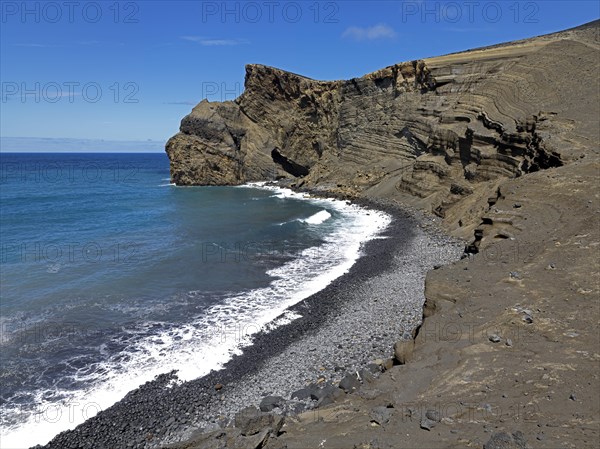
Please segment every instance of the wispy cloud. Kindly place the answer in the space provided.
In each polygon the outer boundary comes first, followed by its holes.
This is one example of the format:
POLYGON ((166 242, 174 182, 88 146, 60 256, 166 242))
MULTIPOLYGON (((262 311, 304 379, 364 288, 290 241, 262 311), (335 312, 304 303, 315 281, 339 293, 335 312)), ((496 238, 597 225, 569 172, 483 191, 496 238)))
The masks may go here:
POLYGON ((87 41, 81 41, 75 42, 75 45, 84 46, 123 46, 126 44, 123 42, 111 42, 94 40, 91 40, 87 41))
POLYGON ((356 26, 349 27, 342 33, 342 37, 358 41, 385 39, 391 39, 396 36, 396 32, 389 26, 385 24, 379 24, 371 27, 354 27, 356 26))
POLYGON ((200 36, 181 36, 181 39, 197 43, 203 46, 233 46, 238 45, 249 44, 249 41, 245 39, 213 39, 200 36))
POLYGON ((94 46, 102 44, 102 42, 97 40, 90 40, 88 41, 81 41, 77 42, 78 45, 89 46, 94 46))

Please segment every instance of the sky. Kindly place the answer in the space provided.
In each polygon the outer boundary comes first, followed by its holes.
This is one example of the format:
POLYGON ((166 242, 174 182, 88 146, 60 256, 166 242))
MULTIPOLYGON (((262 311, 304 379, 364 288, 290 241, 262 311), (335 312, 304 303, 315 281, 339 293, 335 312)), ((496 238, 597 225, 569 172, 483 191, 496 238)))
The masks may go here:
MULTIPOLYGON (((596 1, 348 1, 122 1, 71 1, 29 2, 1 0, 0 38, 0 134, 3 152, 13 149, 14 138, 96 139, 120 141, 152 141, 152 151, 162 151, 162 143, 178 131, 180 120, 203 98, 213 101, 232 100, 243 92, 244 64, 257 63, 273 66, 317 79, 330 80, 356 77, 398 62, 448 53, 557 31, 597 19, 600 15, 600 2, 596 1)), ((30 148, 20 139, 15 151, 30 148)))

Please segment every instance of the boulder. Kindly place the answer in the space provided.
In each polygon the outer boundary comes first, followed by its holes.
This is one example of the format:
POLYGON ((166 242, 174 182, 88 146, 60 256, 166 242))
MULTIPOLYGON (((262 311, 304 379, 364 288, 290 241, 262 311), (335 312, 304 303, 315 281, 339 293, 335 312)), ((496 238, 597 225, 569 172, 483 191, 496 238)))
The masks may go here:
POLYGON ((314 389, 310 388, 303 388, 293 392, 291 395, 291 398, 294 399, 300 400, 311 399, 311 395, 314 393, 314 389))
POLYGON ((262 412, 271 412, 275 408, 281 407, 285 405, 285 399, 280 396, 265 396, 261 401, 259 407, 262 412))
POLYGON ((357 373, 352 374, 348 374, 341 380, 339 384, 339 388, 343 389, 347 393, 351 393, 355 391, 359 388, 361 384, 359 379, 357 373))
POLYGON ((407 363, 412 357, 414 349, 414 340, 401 340, 396 342, 394 346, 394 357, 396 362, 402 365, 407 363))
POLYGON ((283 424, 284 421, 282 416, 262 412, 255 407, 251 406, 242 410, 236 414, 234 419, 235 427, 240 430, 242 436, 247 436, 254 435, 267 429, 277 435, 283 424))
POLYGON ((371 421, 381 425, 388 423, 393 415, 394 409, 390 407, 384 406, 379 406, 372 409, 370 415, 371 421))

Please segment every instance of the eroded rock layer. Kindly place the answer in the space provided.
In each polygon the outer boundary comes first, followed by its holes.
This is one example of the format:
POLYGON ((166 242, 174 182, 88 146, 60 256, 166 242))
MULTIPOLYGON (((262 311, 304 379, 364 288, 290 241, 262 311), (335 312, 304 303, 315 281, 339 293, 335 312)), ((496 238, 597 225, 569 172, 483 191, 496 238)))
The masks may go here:
POLYGON ((596 74, 598 69, 598 26, 593 24, 546 36, 434 58, 400 63, 348 81, 318 81, 262 65, 247 65, 244 93, 234 101, 213 103, 203 100, 182 120, 180 132, 169 140, 166 147, 171 163, 171 178, 177 185, 234 185, 252 181, 289 178, 291 186, 337 193, 347 196, 396 197, 409 204, 428 209, 444 218, 450 228, 465 236, 473 234, 490 204, 488 198, 497 196, 497 185, 502 180, 565 164, 580 157, 586 148, 598 148, 598 138, 594 122, 598 114, 598 98, 596 74))

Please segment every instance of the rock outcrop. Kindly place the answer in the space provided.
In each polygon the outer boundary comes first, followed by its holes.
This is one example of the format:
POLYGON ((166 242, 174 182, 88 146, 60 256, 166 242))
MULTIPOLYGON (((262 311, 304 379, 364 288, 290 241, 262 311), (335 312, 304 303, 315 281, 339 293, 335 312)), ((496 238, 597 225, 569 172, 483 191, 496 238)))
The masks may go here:
POLYGON ((410 204, 427 209, 444 218, 451 228, 465 227, 463 236, 472 235, 488 205, 487 198, 496 195, 497 181, 568 163, 583 154, 583 148, 598 140, 593 122, 598 113, 597 94, 592 91, 597 84, 598 27, 595 22, 572 30, 522 41, 433 58, 400 63, 349 81, 318 81, 263 65, 247 65, 244 93, 234 101, 213 103, 203 99, 181 123, 180 132, 168 141, 166 149, 170 159, 172 181, 179 185, 235 185, 251 181, 289 179, 292 186, 341 194, 347 196, 397 197, 410 204))

